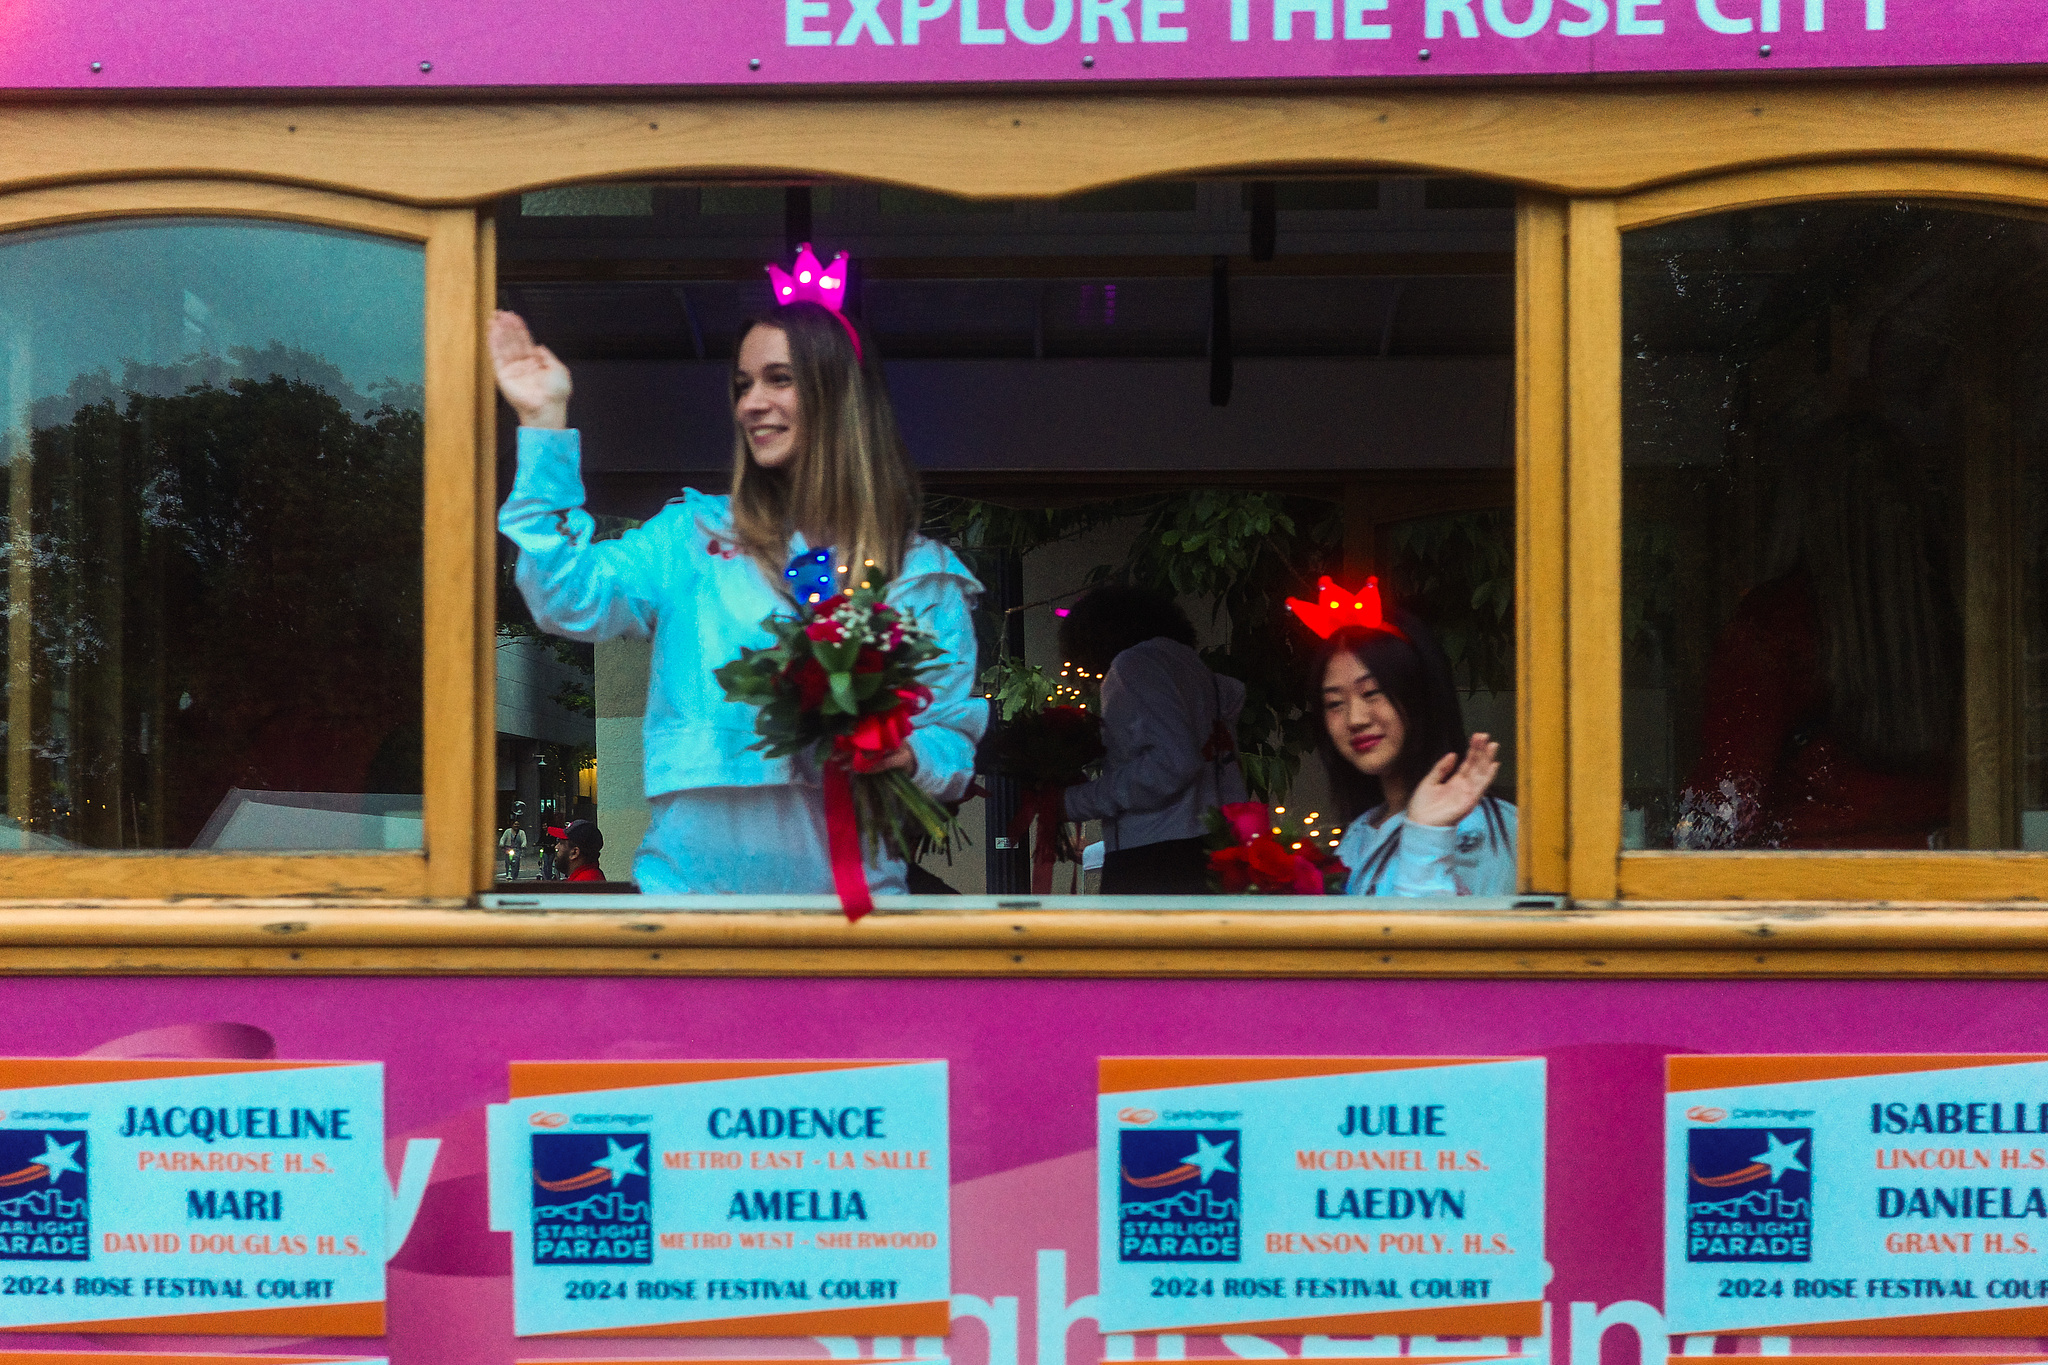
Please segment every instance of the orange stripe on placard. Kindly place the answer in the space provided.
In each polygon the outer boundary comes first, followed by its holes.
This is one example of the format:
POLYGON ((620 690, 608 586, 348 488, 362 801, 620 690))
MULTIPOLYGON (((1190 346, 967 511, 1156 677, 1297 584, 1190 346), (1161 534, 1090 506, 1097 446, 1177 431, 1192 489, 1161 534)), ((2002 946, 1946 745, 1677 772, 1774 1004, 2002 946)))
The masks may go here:
POLYGON ((0 1332, 18 1334, 55 1332, 180 1334, 203 1335, 320 1337, 324 1336, 373 1337, 385 1334, 385 1307, 379 1302, 241 1310, 211 1313, 0 1327, 0 1332))
POLYGON ((567 1338, 696 1337, 770 1337, 820 1335, 901 1335, 946 1336, 950 1331, 950 1305, 944 1300, 877 1307, 825 1310, 623 1328, 535 1334, 539 1336, 567 1338))
MULTIPOLYGON (((1751 1182, 1771 1173, 1772 1167, 1762 1163, 1755 1163, 1736 1171, 1722 1175, 1709 1177, 1700 1176, 1694 1168, 1688 1166, 1688 1176, 1693 1183, 1710 1188, 1724 1188, 1751 1182)), ((608 1173, 600 1172, 601 1177, 608 1173)))
POLYGON ((249 1354, 180 1354, 113 1352, 38 1351, 18 1352, 0 1351, 0 1365, 226 1365, 229 1361, 242 1365, 352 1365, 369 1357, 255 1355, 249 1354))
POLYGON ((0 1090, 13 1089, 290 1070, 363 1064, 331 1061, 139 1060, 115 1059, 0 1058, 0 1090))
POLYGON ((1713 1335, 1855 1336, 1940 1337, 1944 1336, 2019 1337, 2048 1335, 2048 1306, 1944 1313, 1926 1315, 1719 1329, 1713 1335))
POLYGON ((1143 1090, 1469 1065, 1519 1059, 1496 1057, 1107 1057, 1099 1059, 1099 1094, 1111 1094, 1143 1090))
POLYGON ((1542 1305, 1539 1300, 1485 1305, 1400 1310, 1248 1322, 1229 1322, 1194 1326, 1144 1327, 1133 1330, 1148 1333, 1164 1331, 1185 1335, 1232 1334, 1272 1335, 1347 1334, 1358 1328, 1374 1334, 1417 1334, 1467 1336, 1540 1336, 1542 1332, 1542 1305))
POLYGON ((1674 1093, 1739 1086, 1900 1074, 2048 1061, 2048 1054, 1976 1054, 1954 1055, 1920 1054, 1866 1055, 1775 1055, 1667 1056, 1667 1092, 1674 1093))
MULTIPOLYGON (((1797 1365, 2048 1365, 2048 1355, 1962 1355, 1939 1353, 1886 1353, 1870 1355, 1800 1355, 1796 1357, 1797 1365)), ((1668 1356, 1666 1365, 1701 1365, 1698 1357, 1668 1356)), ((1432 1358, 1430 1365, 1448 1365, 1432 1358)))
POLYGON ((913 1064, 902 1060, 808 1060, 800 1061, 514 1062, 510 1064, 510 1099, 530 1097, 684 1083, 810 1073, 913 1064))

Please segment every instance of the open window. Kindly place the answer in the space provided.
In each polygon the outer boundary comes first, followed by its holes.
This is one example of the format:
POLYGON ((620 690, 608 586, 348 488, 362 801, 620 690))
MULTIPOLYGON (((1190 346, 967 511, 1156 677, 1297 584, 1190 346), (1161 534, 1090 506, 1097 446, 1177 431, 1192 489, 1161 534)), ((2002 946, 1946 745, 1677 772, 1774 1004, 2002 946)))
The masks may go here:
MULTIPOLYGON (((1466 727, 1502 741, 1501 798, 1516 799, 1514 197, 1501 186, 1457 179, 1354 177, 1130 183, 1055 201, 971 201, 867 182, 575 185, 525 194, 498 206, 498 297, 573 368, 588 506, 606 536, 652 517, 686 486, 723 492, 734 452, 726 384, 740 332, 771 305, 762 266, 809 240, 854 257, 848 302, 884 356, 898 418, 925 485, 927 532, 958 547, 984 584, 979 671, 999 708, 1047 688, 1086 701, 1096 681, 1060 651, 1060 617, 1092 583, 1121 577, 1172 591, 1189 615, 1210 664, 1247 688, 1237 759, 1252 791, 1297 813, 1327 841, 1351 818, 1325 779, 1305 673, 1316 640, 1285 609, 1288 596, 1314 600, 1321 575, 1351 588, 1376 575, 1387 598, 1427 620, 1449 653, 1466 727)), ((502 892, 542 889, 549 828, 585 816, 602 828, 607 887, 619 890, 647 821, 640 726, 650 651, 640 642, 570 645, 534 628, 509 577, 510 546, 500 542, 497 811, 490 852, 502 892)), ((988 776, 961 814, 970 846, 922 861, 913 890, 1016 896, 1091 892, 1090 864, 1035 865, 1013 784, 988 776)), ((500 414, 500 498, 510 486, 513 418, 500 414)))

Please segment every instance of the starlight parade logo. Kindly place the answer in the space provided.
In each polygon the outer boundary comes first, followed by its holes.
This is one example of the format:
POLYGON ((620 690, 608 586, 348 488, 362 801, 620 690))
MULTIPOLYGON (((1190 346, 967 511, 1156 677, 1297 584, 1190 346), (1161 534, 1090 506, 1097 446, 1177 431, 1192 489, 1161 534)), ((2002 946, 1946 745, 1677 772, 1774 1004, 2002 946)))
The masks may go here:
POLYGON ((1119 1131, 1119 1259, 1123 1262, 1237 1262, 1241 1251, 1240 1130, 1119 1131))
POLYGON ((532 1135, 533 1208, 533 1264, 538 1265, 648 1265, 652 1264, 651 1185, 648 1166, 649 1140, 645 1133, 553 1133, 532 1135))
POLYGON ((0 1259, 19 1261, 85 1261, 90 1259, 89 1195, 86 1168, 86 1132, 75 1130, 0 1130, 0 1259))
POLYGON ((1812 1132, 1811 1128, 1737 1129, 1688 1129, 1687 1216, 1687 1261, 1692 1262, 1807 1262, 1812 1255, 1812 1132))

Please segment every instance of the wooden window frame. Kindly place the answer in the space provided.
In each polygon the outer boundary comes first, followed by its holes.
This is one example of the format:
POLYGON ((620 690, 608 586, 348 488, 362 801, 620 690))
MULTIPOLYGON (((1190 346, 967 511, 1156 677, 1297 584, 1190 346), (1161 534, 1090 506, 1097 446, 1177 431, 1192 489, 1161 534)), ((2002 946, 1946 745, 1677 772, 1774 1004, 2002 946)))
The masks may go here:
POLYGON ((1621 547, 1623 463, 1621 404, 1623 334, 1621 267, 1623 233, 1685 219, 1780 204, 1857 199, 1935 201, 2033 217, 2048 212, 2048 171, 1994 164, 1887 159, 1746 169, 1615 197, 1574 200, 1570 206, 1568 326, 1572 398, 1569 442, 1571 606, 1569 637, 1571 764, 1571 896, 1582 902, 1756 901, 1841 902, 2026 902, 2048 897, 2048 853, 1968 850, 1818 852, 1622 850, 1621 547))
POLYGON ((416 855, 7 855, 0 864, 0 971, 824 975, 1727 976, 2048 975, 2046 868, 2038 854, 1622 854, 1619 769, 1620 233, 1653 222, 1759 204, 1872 195, 1965 200, 2032 214, 2047 205, 2048 85, 2035 75, 1939 74, 1761 82, 1076 90, 498 98, 421 102, 288 96, 21 102, 0 109, 0 228, 166 213, 262 217, 378 232, 427 244, 427 852, 416 855), (1517 184, 1517 583, 1523 886, 1576 898, 1564 912, 1314 913, 996 911, 874 915, 854 927, 828 916, 474 909, 492 871, 495 402, 479 338, 495 280, 489 204, 518 191, 581 181, 747 177, 769 166, 781 177, 868 179, 975 197, 1058 196, 1128 179, 1297 172, 1490 176, 1517 184))
POLYGON ((493 694, 489 652, 489 469, 481 466, 479 432, 491 415, 477 397, 481 323, 479 287, 491 243, 473 210, 421 208, 317 189, 229 180, 148 179, 27 189, 0 195, 0 235, 34 228, 167 217, 251 219, 345 229, 418 244, 424 249, 424 655, 423 849, 416 851, 229 853, 163 851, 43 852, 0 855, 0 899, 318 896, 463 900, 490 870, 477 832, 491 789, 474 750, 491 735, 493 694))

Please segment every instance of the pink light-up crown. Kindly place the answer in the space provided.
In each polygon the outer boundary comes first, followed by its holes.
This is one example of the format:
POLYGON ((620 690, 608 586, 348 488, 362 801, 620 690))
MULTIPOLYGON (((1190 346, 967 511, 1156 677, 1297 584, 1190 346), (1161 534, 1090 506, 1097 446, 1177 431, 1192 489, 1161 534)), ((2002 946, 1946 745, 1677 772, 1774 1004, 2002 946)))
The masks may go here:
POLYGON ((841 311, 846 291, 848 256, 844 251, 838 252, 829 266, 821 264, 809 243, 803 243, 800 247, 791 269, 787 271, 772 263, 765 266, 777 305, 783 306, 806 301, 820 304, 837 316, 847 332, 858 358, 862 358, 862 349, 858 333, 841 311))

